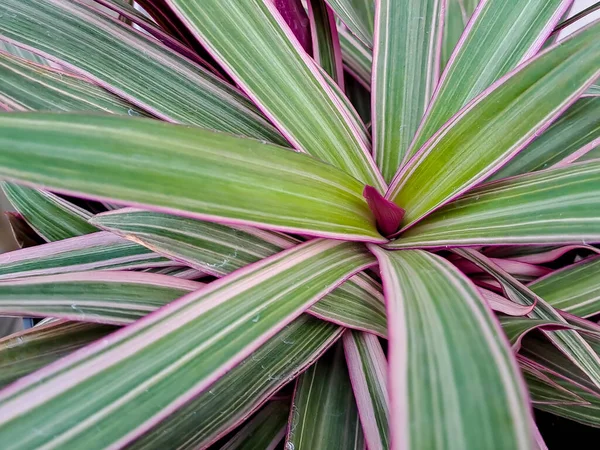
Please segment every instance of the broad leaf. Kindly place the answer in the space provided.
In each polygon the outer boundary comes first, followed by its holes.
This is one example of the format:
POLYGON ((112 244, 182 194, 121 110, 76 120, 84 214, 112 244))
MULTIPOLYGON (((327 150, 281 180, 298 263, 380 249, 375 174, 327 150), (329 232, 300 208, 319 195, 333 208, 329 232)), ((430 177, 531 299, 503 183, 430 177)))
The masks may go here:
POLYGON ((389 448, 389 407, 387 373, 387 361, 378 338, 371 334, 351 331, 347 331, 344 335, 343 340, 344 348, 348 370, 367 446, 371 450, 384 450, 389 448))
POLYGON ((376 39, 374 43, 373 74, 372 94, 373 98, 373 150, 376 161, 386 181, 391 181, 402 161, 432 95, 439 76, 442 24, 443 2, 439 0, 380 0, 375 19, 376 39))
POLYGON ((191 2, 187 0, 169 0, 172 6, 188 26, 231 76, 259 106, 296 149, 307 153, 340 168, 364 183, 383 189, 384 183, 370 155, 370 145, 355 114, 344 104, 319 71, 318 66, 299 45, 273 3, 260 0, 204 0, 200 2, 191 2))
POLYGON ((49 186, 60 192, 76 192, 84 196, 147 206, 205 220, 254 225, 288 231, 375 242, 385 241, 376 230, 372 215, 363 196, 361 183, 342 172, 309 156, 264 143, 200 129, 131 118, 28 113, 24 114, 13 113, 0 115, 0 177, 49 186))
POLYGON ((486 0, 476 9, 442 75, 438 86, 423 120, 407 154, 406 161, 420 149, 445 123, 471 100, 519 64, 535 55, 571 3, 571 0, 486 0))
POLYGON ((471 191, 457 200, 443 207, 407 231, 389 245, 392 248, 434 247, 480 245, 535 244, 582 244, 600 241, 600 221, 597 212, 600 207, 600 161, 573 165, 563 168, 547 170, 486 184, 471 191))
POLYGON ((292 448, 296 450, 331 449, 366 450, 366 448, 356 405, 344 357, 343 346, 339 343, 323 356, 308 370, 298 378, 292 404, 290 419, 286 441, 286 448, 292 448))
POLYGON ((600 97, 581 98, 575 103, 547 130, 494 175, 489 179, 496 180, 524 173, 540 170, 559 165, 564 165, 580 158, 595 147, 600 146, 600 97))
POLYGON ((151 114, 168 121, 186 123, 284 144, 284 140, 241 93, 196 64, 191 62, 154 40, 117 21, 111 19, 71 0, 40 0, 33 2, 24 2, 20 0, 3 0, 0 6, 0 13, 3 17, 0 23, 0 35, 28 48, 34 49, 55 61, 82 74, 151 114))
POLYGON ((526 393, 510 349, 499 326, 472 284, 447 261, 435 255, 421 251, 389 252, 375 246, 369 246, 379 260, 388 310, 389 336, 388 358, 389 362, 391 448, 442 448, 450 444, 455 449, 531 448, 533 439, 526 393), (431 423, 436 424, 436 433, 431 432, 431 423))
POLYGON ((202 393, 208 391, 211 385, 296 318, 313 303, 353 274, 373 264, 374 260, 362 245, 325 240, 314 240, 278 254, 234 273, 176 301, 158 311, 42 370, 34 373, 0 393, 0 437, 3 442, 11 442, 15 448, 46 446, 81 446, 93 441, 98 447, 125 446, 202 393), (34 422, 39 433, 28 433, 34 422), (42 430, 53 430, 51 439, 42 430))
POLYGON ((574 101, 600 73, 600 42, 597 38, 600 27, 599 22, 564 41, 553 49, 530 61, 496 83, 459 113, 423 147, 397 175, 386 196, 406 210, 405 223, 406 228, 491 175, 522 149, 540 133, 574 101))

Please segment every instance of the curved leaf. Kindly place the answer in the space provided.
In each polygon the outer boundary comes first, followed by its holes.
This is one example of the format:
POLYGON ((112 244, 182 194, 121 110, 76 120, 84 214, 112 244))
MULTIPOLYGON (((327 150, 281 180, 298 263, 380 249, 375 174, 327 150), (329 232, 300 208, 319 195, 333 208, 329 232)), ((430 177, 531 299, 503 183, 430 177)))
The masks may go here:
POLYGON ((362 42, 371 47, 373 43, 374 19, 374 10, 375 8, 373 0, 327 0, 329 5, 340 19, 362 42))

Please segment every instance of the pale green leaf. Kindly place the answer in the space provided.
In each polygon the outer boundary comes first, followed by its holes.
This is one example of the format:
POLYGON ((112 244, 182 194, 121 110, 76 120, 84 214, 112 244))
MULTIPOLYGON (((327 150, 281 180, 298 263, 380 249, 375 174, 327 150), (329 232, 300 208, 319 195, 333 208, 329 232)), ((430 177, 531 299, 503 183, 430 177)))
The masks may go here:
POLYGON ((370 47, 372 47, 373 42, 374 22, 375 4, 374 0, 327 0, 328 4, 343 23, 364 43, 370 47))
POLYGON ((451 55, 455 48, 471 16, 480 1, 477 0, 447 0, 444 23, 444 28, 442 45, 441 66, 442 71, 449 60, 451 55))
POLYGON ((372 50, 354 36, 349 32, 343 29, 339 29, 338 34, 343 55, 343 61, 345 65, 345 69, 351 72, 354 77, 359 80, 365 89, 370 91, 371 87, 372 50))
POLYGON ((308 11, 309 15, 312 40, 312 47, 313 57, 319 66, 342 88, 344 87, 343 67, 341 49, 334 15, 324 0, 308 0, 308 11))

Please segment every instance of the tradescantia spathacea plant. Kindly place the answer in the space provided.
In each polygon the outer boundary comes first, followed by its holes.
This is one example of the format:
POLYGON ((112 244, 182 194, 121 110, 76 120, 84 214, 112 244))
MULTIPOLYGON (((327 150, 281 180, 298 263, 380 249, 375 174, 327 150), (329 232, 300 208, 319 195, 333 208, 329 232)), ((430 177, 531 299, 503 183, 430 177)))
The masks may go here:
POLYGON ((600 23, 595 22, 557 43, 557 32, 573 4, 568 0, 181 0, 1 0, 0 11, 0 108, 0 167, 4 191, 15 208, 9 219, 22 249, 0 256, 0 315, 46 318, 38 326, 0 340, 0 447, 4 449, 70 448, 435 449, 533 449, 546 447, 533 419, 532 407, 600 428, 600 249, 600 87, 600 23))

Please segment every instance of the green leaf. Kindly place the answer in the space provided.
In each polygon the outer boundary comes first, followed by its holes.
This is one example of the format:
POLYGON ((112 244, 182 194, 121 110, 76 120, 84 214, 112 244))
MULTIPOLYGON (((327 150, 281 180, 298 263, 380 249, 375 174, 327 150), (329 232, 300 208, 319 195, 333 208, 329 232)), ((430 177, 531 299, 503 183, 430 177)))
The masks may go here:
POLYGON ((374 0, 327 0, 328 4, 343 23, 364 43, 370 47, 373 45, 373 40, 375 4, 374 0))
POLYGON ((42 190, 37 190, 11 183, 2 183, 2 188, 6 196, 13 206, 34 230, 47 241, 51 242, 92 233, 99 230, 88 222, 92 215, 88 212, 69 202, 49 192, 42 190))
POLYGON ((472 190, 461 198, 443 207, 405 232, 389 245, 390 248, 460 246, 496 244, 583 244, 598 241, 600 237, 599 219, 597 213, 600 203, 600 162, 596 161, 537 172, 491 183, 472 190))
MULTIPOLYGON (((496 81, 523 62, 535 55, 571 2, 567 0, 488 0, 475 12, 455 53, 447 65, 424 118, 406 156, 405 162, 420 149, 447 121, 470 101, 496 81)), ((578 65, 569 65, 571 70, 578 65)), ((497 112, 501 115, 499 108, 497 112)))
POLYGON ((374 44, 373 75, 372 94, 374 98, 373 121, 373 150, 376 161, 386 181, 391 181, 402 161, 428 104, 439 77, 440 49, 442 26, 443 2, 438 0, 380 0, 375 20, 375 26, 378 37, 374 44))
POLYGON ((343 449, 354 450, 362 450, 366 448, 356 405, 344 357, 343 346, 339 342, 326 354, 315 362, 313 366, 298 378, 292 405, 289 428, 286 440, 286 448, 292 448, 296 450, 343 449))
POLYGON ((182 408, 146 433, 128 447, 132 449, 193 448, 205 448, 222 437, 251 414, 280 388, 291 381, 317 359, 333 343, 341 336, 343 328, 312 318, 305 313, 291 323, 212 385, 208 391, 188 403, 182 408))
POLYGON ((349 32, 343 29, 339 29, 338 34, 342 51, 345 69, 351 73, 369 92, 371 88, 371 77, 372 55, 372 50, 349 32))
POLYGON ((390 394, 390 427, 392 448, 441 448, 451 443, 455 449, 531 448, 533 440, 530 415, 525 391, 509 346, 494 316, 469 280, 447 261, 438 256, 419 250, 389 252, 375 246, 369 246, 378 258, 388 307, 389 341, 388 353, 390 394), (436 433, 432 433, 431 424, 435 424, 436 433))
POLYGON ((275 449, 284 437, 287 425, 287 420, 289 413, 289 405, 283 402, 275 401, 269 403, 258 413, 252 418, 229 440, 219 450, 263 449, 268 450, 275 449))
POLYGON ((384 190, 384 183, 370 155, 370 144, 357 117, 341 100, 321 74, 317 65, 303 49, 294 37, 273 3, 260 0, 235 1, 207 0, 200 2, 185 0, 171 0, 169 3, 188 26, 231 76, 248 94, 280 130, 294 147, 341 169, 364 183, 384 190))
POLYGON ((125 446, 202 393, 208 391, 211 385, 296 318, 313 303, 353 274, 373 264, 374 259, 361 244, 323 240, 314 240, 273 256, 215 282, 200 290, 184 297, 106 338, 48 367, 30 375, 0 394, 0 438, 2 442, 11 442, 15 448, 46 446, 80 447, 92 442, 98 447, 125 446), (28 433, 35 422, 37 430, 53 430, 51 439, 44 433, 28 433))
POLYGON ((554 272, 532 283, 528 287, 555 308, 577 316, 584 317, 592 316, 600 312, 600 258, 593 257, 554 272))
POLYGON ((157 254, 142 246, 106 232, 99 232, 87 235, 36 246, 32 248, 18 250, 0 255, 0 280, 19 278, 42 275, 48 275, 95 270, 138 269, 142 268, 172 266, 174 262, 157 254))
POLYGON ((0 386, 4 386, 71 353, 76 350, 86 345, 104 337, 116 329, 114 326, 60 321, 55 321, 48 324, 40 325, 9 336, 0 340, 0 386))
POLYGON ((194 128, 141 119, 63 114, 12 113, 0 115, 0 177, 49 186, 60 192, 76 192, 83 196, 149 206, 206 220, 262 226, 281 230, 357 240, 380 242, 386 241, 377 232, 372 214, 362 194, 363 185, 339 170, 305 155, 256 141, 194 128))
POLYGON ((151 114, 164 120, 192 124, 203 127, 266 140, 281 144, 286 143, 279 134, 241 93, 199 66, 180 56, 157 41, 101 14, 94 10, 69 0, 40 0, 32 3, 19 0, 4 0, 0 5, 0 13, 3 17, 0 23, 0 35, 40 52, 55 61, 82 74, 151 114))
POLYGON ((310 27, 312 38, 312 45, 313 57, 319 65, 343 90, 344 86, 343 67, 341 49, 334 15, 332 11, 327 5, 325 0, 308 0, 308 13, 310 21, 310 27))
POLYGON ((387 196, 406 210, 405 229, 445 203, 453 199, 487 178, 523 148, 540 133, 574 101, 600 73, 600 55, 599 24, 591 26, 566 40, 553 49, 530 61, 491 87, 457 115, 400 171, 389 189, 387 196))
POLYGON ((441 66, 440 70, 443 70, 448 62, 467 24, 479 2, 478 0, 447 0, 444 23, 444 28, 442 45, 441 66))
POLYGON ((568 324, 561 323, 553 319, 535 319, 520 317, 500 316, 498 319, 510 343, 515 351, 518 351, 521 345, 521 341, 526 334, 533 330, 547 327, 550 328, 558 326, 565 328, 569 328, 568 324))
POLYGON ((348 370, 367 446, 370 450, 389 449, 389 401, 387 377, 387 361, 379 340, 373 334, 351 331, 347 331, 343 337, 343 342, 348 370))
POLYGON ((540 170, 559 165, 564 165, 578 159, 592 149, 600 144, 600 97, 581 98, 569 108, 553 125, 489 179, 496 180, 524 173, 540 170))
MULTIPOLYGON (((569 328, 569 323, 548 303, 500 268, 492 261, 475 250, 471 249, 454 249, 453 251, 462 256, 483 269, 497 280, 508 298, 514 302, 526 305, 536 305, 528 315, 531 319, 544 320, 550 320, 569 328)), ((584 372, 594 384, 600 388, 600 357, 586 341, 579 331, 568 329, 553 331, 543 331, 547 338, 584 372)))
MULTIPOLYGON (((298 240, 285 235, 246 227, 232 227, 154 212, 127 208, 95 216, 92 221, 95 225, 132 240, 174 260, 215 276, 221 277, 243 267, 298 244, 298 240)), ((310 313, 325 320, 329 320, 345 326, 369 331, 381 336, 386 336, 386 319, 381 286, 365 274, 357 274, 341 286, 323 298, 310 309, 310 313)))
POLYGON ((587 96, 600 96, 600 84, 596 83, 593 83, 588 89, 585 94, 587 96))
POLYGON ((520 368, 529 390, 533 405, 536 406, 542 404, 555 404, 563 406, 570 404, 577 405, 588 404, 583 398, 570 391, 546 375, 537 367, 524 358, 518 358, 520 368))
POLYGON ((186 280, 168 276, 141 272, 93 271, 47 276, 40 276, 0 282, 0 314, 42 317, 57 317, 71 320, 119 325, 129 324, 174 300, 203 287, 204 283, 186 280))

